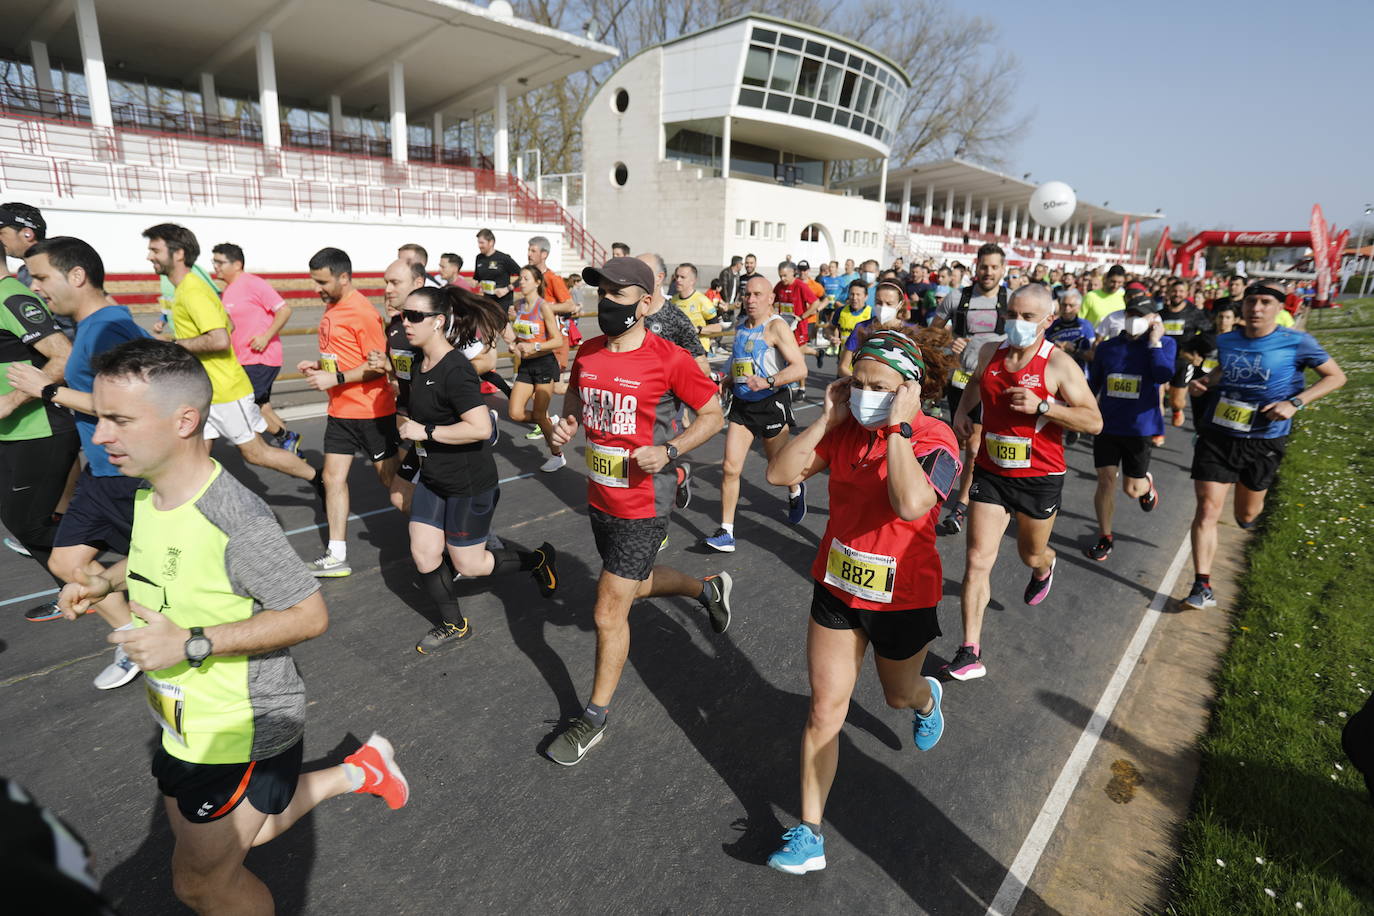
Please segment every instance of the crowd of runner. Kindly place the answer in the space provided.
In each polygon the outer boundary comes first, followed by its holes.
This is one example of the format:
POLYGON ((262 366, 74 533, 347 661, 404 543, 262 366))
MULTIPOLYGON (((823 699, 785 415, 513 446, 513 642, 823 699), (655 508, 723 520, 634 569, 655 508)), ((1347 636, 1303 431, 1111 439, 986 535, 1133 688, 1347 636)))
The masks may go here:
POLYGON ((780 521, 795 526, 822 500, 829 514, 814 558, 807 643, 811 709, 801 735, 799 819, 767 864, 791 874, 825 868, 823 810, 837 771, 839 735, 869 644, 887 703, 910 713, 913 746, 928 752, 942 739, 944 685, 989 674, 983 621, 1002 538, 1013 518, 1027 606, 1050 601, 1057 562, 1049 540, 1065 497, 1066 449, 1091 440, 1097 539, 1084 554, 1103 563, 1113 554, 1116 486, 1148 513, 1162 500, 1149 463, 1167 428, 1193 422, 1193 581, 1183 607, 1210 608, 1217 524, 1233 485, 1236 523, 1253 526, 1273 484, 1295 413, 1344 384, 1344 373, 1311 336, 1290 326, 1302 293, 1278 282, 1134 276, 1119 266, 1076 274, 1043 265, 1018 270, 995 243, 982 246, 972 264, 782 263, 767 277, 753 255, 738 257, 704 288, 698 267, 616 244, 614 257, 566 280, 548 268, 549 240, 531 239, 522 265, 482 229, 470 278, 459 254, 441 254, 437 278, 421 245, 403 246, 385 272, 382 313, 355 284, 350 253, 324 246, 305 265, 323 304, 316 356, 293 367, 328 403, 318 466, 270 403, 291 308, 269 283, 246 270, 248 253, 232 241, 215 245, 205 273, 199 239, 184 226, 160 223, 145 230, 149 262, 165 281, 165 314, 149 335, 106 290, 102 256, 82 239, 53 233, 33 206, 0 204, 0 245, 24 267, 14 276, 0 257, 0 516, 16 548, 54 578, 59 596, 25 614, 33 622, 97 614, 110 628, 116 658, 94 678, 97 689, 115 689, 143 675, 149 708, 164 734, 151 766, 177 837, 172 876, 177 897, 199 911, 270 912, 271 894, 242 864, 248 849, 274 838, 321 801, 352 790, 403 807, 410 792, 387 738, 375 735, 337 767, 301 774, 305 692, 288 648, 325 632, 329 613, 317 579, 348 577, 349 468, 361 453, 394 507, 407 514, 410 557, 436 622, 414 645, 425 656, 470 640, 476 628, 459 606, 455 580, 521 574, 548 600, 561 589, 557 546, 507 547, 497 522, 500 412, 549 452, 539 471, 556 475, 580 446, 587 482, 585 509, 597 555, 594 673, 583 712, 557 728, 545 752, 554 763, 573 767, 602 739, 629 649, 631 608, 640 597, 692 598, 717 635, 732 623, 730 570, 699 579, 658 562, 673 511, 693 500, 693 451, 724 431, 719 527, 701 543, 708 552, 736 551, 736 509, 750 446, 760 442, 780 521), (328 536, 321 556, 296 559, 269 507, 210 456, 217 437, 237 447, 245 464, 295 477, 322 504, 328 536), (960 635, 938 677, 924 674, 927 651, 943 636, 937 611, 943 588, 939 536, 966 535, 960 635), (803 428, 794 409, 811 379, 819 415, 803 428), (578 320, 586 309, 601 333, 584 338, 578 320))

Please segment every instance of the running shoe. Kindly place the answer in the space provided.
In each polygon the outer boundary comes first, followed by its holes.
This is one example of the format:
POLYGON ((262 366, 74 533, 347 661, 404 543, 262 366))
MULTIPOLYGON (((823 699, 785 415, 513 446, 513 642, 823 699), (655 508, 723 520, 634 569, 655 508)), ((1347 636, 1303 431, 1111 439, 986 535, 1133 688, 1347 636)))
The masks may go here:
POLYGON ((416 651, 422 654, 433 654, 443 648, 457 644, 470 638, 473 632, 469 621, 465 618, 461 627, 449 621, 442 621, 431 629, 416 645, 416 651))
POLYGON ((599 726, 594 724, 584 716, 580 715, 570 721, 567 728, 557 735, 548 747, 546 754, 554 762, 564 766, 575 766, 603 737, 606 727, 606 722, 599 726))
POLYGON ((524 438, 531 441, 538 440, 543 438, 543 433, 541 429, 538 425, 534 425, 525 435, 524 438))
POLYGON ((1211 586, 1200 582, 1195 582, 1189 595, 1182 601, 1182 605, 1187 608, 1198 610, 1216 606, 1217 603, 1211 586))
POLYGON ((351 575, 351 567, 346 559, 338 558, 327 552, 308 564, 308 568, 313 576, 326 578, 331 577, 343 577, 351 575))
POLYGON ((731 605, 732 577, 725 571, 716 575, 704 577, 703 602, 709 615, 712 629, 717 634, 724 633, 728 628, 731 621, 731 605))
POLYGON ((1051 564, 1050 572, 1042 579, 1037 578, 1032 570, 1030 579, 1026 587, 1023 598, 1026 604, 1033 606, 1040 604, 1048 595, 1051 589, 1054 577, 1054 568, 1057 562, 1057 558, 1051 564))
POLYGON ((692 465, 688 462, 681 462, 676 469, 677 483, 675 505, 677 509, 684 509, 690 504, 692 496, 691 480, 692 476, 692 465))
POLYGON ((1112 536, 1101 536, 1096 544, 1084 550, 1085 555, 1091 559, 1100 562, 1106 560, 1113 550, 1114 545, 1112 536))
POLYGON ((57 601, 53 600, 45 604, 33 608, 25 613, 25 620, 32 622, 39 622, 52 620, 60 618, 62 615, 58 608, 57 601))
POLYGON ((489 412, 491 421, 492 432, 488 440, 488 446, 494 448, 499 440, 500 434, 498 423, 498 414, 496 410, 489 408, 489 412))
POLYGON ((1180 428, 1184 425, 1185 421, 1184 410, 1172 410, 1171 421, 1173 427, 1180 428))
POLYGON ((704 539, 703 543, 707 546, 715 550, 722 552, 734 552, 735 548, 735 540, 732 533, 728 532, 723 527, 718 529, 713 535, 704 539))
POLYGON ((1166 437, 1162 434, 1151 437, 1151 446, 1154 448, 1162 447, 1166 441, 1166 437))
POLYGON ((345 758, 345 762, 362 769, 364 777, 363 785, 354 792, 375 795, 385 800, 389 808, 395 810, 406 806, 410 792, 408 782, 396 763, 392 744, 385 738, 375 733, 357 751, 345 758))
POLYGON ((9 537, 4 537, 3 542, 4 546, 14 552, 27 557, 31 557, 31 552, 19 542, 9 537))
POLYGON ((941 672, 954 679, 962 681, 984 677, 986 670, 974 646, 970 644, 964 644, 959 647, 953 659, 941 668, 941 672))
POLYGON ((121 646, 116 646, 114 661, 99 673, 92 683, 98 690, 109 690, 123 686, 131 681, 139 675, 140 670, 121 646))
POLYGON ((943 733, 944 723, 941 706, 942 698, 942 686, 937 678, 926 676, 925 680, 929 683, 934 703, 932 711, 928 714, 922 714, 918 711, 913 711, 913 739, 917 750, 928 751, 937 745, 943 733))
POLYGON ((1138 498, 1141 509, 1145 512, 1152 512, 1158 503, 1159 495, 1151 472, 1147 472, 1146 477, 1149 480, 1150 488, 1148 492, 1138 498))
POLYGON ((546 599, 554 596, 558 586, 558 580, 556 567, 557 551, 550 543, 544 542, 535 550, 539 557, 539 563, 531 572, 537 583, 541 594, 546 599))
POLYGON ((799 525, 807 515, 806 494, 807 490, 805 481, 798 484, 798 492, 794 495, 789 494, 787 520, 790 525, 799 525))
POLYGON ((815 357, 818 370, 823 369, 825 352, 824 350, 817 350, 815 357))
POLYGON ((967 516, 967 505, 961 502, 956 502, 947 515, 935 528, 938 535, 949 535, 958 534, 964 526, 967 516))
POLYGON ((824 839, 816 835, 806 826, 800 824, 783 833, 783 846, 769 857, 768 862, 769 867, 791 874, 804 874, 811 871, 825 869, 824 839))
POLYGON ((556 455, 551 455, 540 467, 541 472, 554 472, 566 466, 566 458, 561 454, 556 455))
POLYGON ((663 539, 657 549, 657 552, 662 552, 668 546, 669 540, 669 536, 665 534, 663 539))
POLYGON ((292 431, 285 431, 279 438, 278 443, 278 447, 299 456, 301 451, 300 446, 301 437, 300 434, 292 431))
POLYGON ((1079 441, 1080 435, 1077 431, 1070 430, 1064 432, 1064 447, 1072 447, 1079 441))

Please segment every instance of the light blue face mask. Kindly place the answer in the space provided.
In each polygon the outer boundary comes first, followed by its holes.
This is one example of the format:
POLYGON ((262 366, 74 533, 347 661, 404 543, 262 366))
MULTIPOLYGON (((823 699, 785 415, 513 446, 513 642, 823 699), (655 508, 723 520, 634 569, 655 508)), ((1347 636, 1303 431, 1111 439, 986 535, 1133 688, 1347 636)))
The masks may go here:
POLYGON ((1040 331, 1040 322, 1033 322, 1020 319, 1011 319, 1005 322, 1005 330, 1008 342, 1012 347, 1021 348, 1028 347, 1036 341, 1040 331))

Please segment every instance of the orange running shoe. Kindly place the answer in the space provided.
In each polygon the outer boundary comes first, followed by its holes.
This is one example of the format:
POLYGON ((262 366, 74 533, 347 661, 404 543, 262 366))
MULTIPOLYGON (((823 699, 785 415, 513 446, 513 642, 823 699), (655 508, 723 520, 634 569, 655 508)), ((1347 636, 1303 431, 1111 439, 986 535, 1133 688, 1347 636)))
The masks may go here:
POLYGON ((1185 416, 1183 410, 1173 410, 1171 420, 1173 428, 1181 428, 1185 422, 1185 416))
POLYGON ((356 792, 376 795, 384 799, 391 809, 400 809, 406 805, 409 795, 408 782, 395 762, 393 745, 385 738, 374 733, 363 746, 346 758, 345 762, 359 767, 364 773, 364 783, 356 792))

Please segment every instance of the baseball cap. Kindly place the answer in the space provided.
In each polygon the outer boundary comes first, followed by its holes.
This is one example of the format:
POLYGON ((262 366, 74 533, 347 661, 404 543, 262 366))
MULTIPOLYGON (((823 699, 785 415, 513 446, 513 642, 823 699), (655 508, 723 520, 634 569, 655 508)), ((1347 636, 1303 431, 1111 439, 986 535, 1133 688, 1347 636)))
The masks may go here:
POLYGON ((810 269, 810 265, 808 261, 804 260, 800 260, 796 266, 798 271, 806 271, 810 269))
POLYGON ((1156 313, 1155 303, 1150 295, 1142 290, 1129 293, 1124 310, 1128 313, 1143 316, 1147 316, 1156 313))
POLYGON ((655 284, 654 274, 647 264, 635 257, 622 256, 610 259, 599 268, 590 266, 583 269, 582 276, 587 283, 594 286, 598 285, 603 278, 612 284, 618 286, 636 285, 648 292, 653 291, 655 284))
POLYGON ((38 209, 26 204, 15 202, 0 204, 0 227, 6 227, 27 228, 32 230, 41 238, 46 236, 46 223, 38 209))

